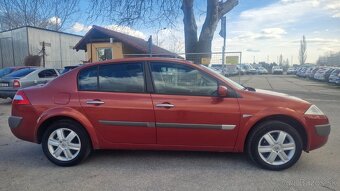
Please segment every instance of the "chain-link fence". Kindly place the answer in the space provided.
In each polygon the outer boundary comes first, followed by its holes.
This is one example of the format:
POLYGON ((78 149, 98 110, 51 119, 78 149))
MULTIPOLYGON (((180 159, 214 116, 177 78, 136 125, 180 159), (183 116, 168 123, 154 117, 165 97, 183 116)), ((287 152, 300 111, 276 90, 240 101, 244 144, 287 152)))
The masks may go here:
POLYGON ((213 52, 211 53, 185 53, 163 54, 124 54, 125 59, 126 58, 137 57, 168 57, 182 59, 192 61, 193 63, 206 65, 211 67, 216 70, 222 74, 226 76, 230 76, 237 75, 241 72, 242 74, 242 70, 239 70, 239 64, 241 64, 242 58, 242 52, 213 52))

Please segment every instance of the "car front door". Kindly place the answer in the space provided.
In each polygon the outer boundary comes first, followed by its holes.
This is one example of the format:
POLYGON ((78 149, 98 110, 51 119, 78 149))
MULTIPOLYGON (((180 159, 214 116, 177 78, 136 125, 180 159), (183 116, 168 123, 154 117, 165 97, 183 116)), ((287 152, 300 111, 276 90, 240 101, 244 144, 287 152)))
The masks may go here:
POLYGON ((236 138, 240 120, 240 113, 237 98, 227 97, 224 98, 217 95, 218 81, 213 77, 205 73, 190 65, 174 63, 150 62, 150 66, 151 72, 154 83, 154 93, 152 96, 155 112, 157 132, 157 143, 161 145, 201 146, 218 146, 228 148, 233 148, 236 138))
POLYGON ((151 144, 156 142, 156 131, 153 107, 150 94, 146 92, 144 72, 144 63, 121 63, 103 64, 86 68, 80 71, 78 78, 78 91, 80 102, 86 114, 96 129, 99 135, 104 139, 106 143, 121 143, 144 144, 151 144))

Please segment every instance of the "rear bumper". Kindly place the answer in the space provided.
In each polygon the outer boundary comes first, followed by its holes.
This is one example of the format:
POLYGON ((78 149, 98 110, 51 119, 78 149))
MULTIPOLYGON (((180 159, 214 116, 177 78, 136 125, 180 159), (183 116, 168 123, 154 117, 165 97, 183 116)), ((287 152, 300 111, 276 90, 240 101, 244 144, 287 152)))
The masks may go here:
POLYGON ((333 79, 335 78, 331 79, 330 77, 329 82, 332 83, 340 84, 340 78, 338 79, 333 79))
POLYGON ((13 129, 18 128, 20 125, 23 119, 23 117, 11 116, 8 118, 8 123, 10 128, 13 129))
POLYGON ((36 131, 38 115, 36 111, 32 105, 20 105, 12 104, 12 111, 11 115, 8 119, 8 125, 12 133, 18 138, 26 141, 33 142, 37 142, 37 136, 36 131))
POLYGON ((0 98, 5 98, 3 99, 9 98, 13 98, 15 95, 17 91, 18 90, 0 90, 0 98))

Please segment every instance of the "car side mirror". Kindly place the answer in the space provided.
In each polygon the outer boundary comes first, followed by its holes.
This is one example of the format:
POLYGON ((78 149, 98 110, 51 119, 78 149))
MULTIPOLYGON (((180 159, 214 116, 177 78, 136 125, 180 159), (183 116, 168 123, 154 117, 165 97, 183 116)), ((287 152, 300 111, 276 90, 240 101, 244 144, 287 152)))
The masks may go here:
POLYGON ((228 88, 224 86, 219 86, 218 89, 218 95, 221 97, 227 97, 228 93, 228 88))

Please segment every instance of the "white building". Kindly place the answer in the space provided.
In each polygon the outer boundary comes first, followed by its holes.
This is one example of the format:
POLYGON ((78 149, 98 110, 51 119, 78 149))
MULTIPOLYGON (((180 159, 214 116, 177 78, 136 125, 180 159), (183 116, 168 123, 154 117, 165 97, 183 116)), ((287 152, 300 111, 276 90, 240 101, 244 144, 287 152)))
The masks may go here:
MULTIPOLYGON (((54 31, 46 29, 37 28, 37 27, 26 26, 10 30, 0 32, 0 68, 11 66, 20 66, 24 65, 24 60, 26 56, 31 55, 43 55, 42 50, 43 44, 45 44, 45 66, 48 67, 59 68, 63 68, 64 66, 75 65, 82 63, 85 59, 85 53, 83 50, 77 51, 72 48, 82 39, 82 36, 61 32, 54 31)), ((41 61, 41 65, 43 65, 43 61, 41 61)))

